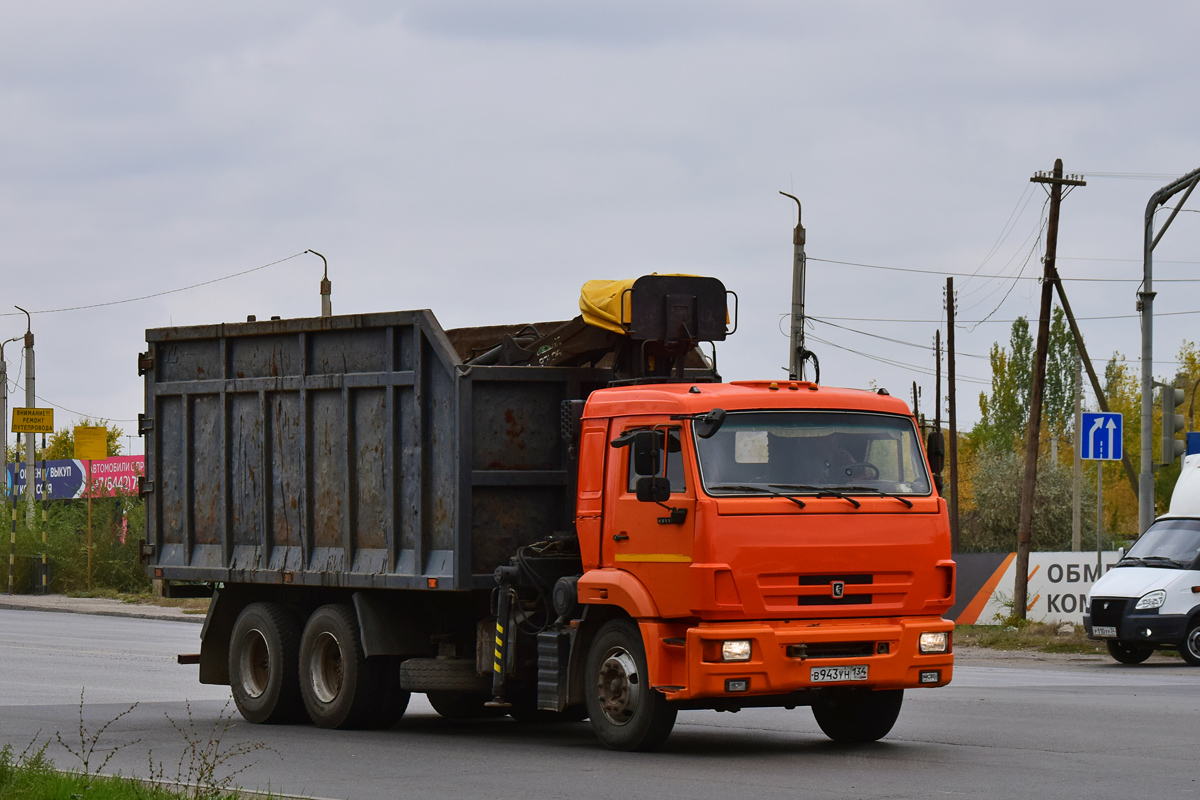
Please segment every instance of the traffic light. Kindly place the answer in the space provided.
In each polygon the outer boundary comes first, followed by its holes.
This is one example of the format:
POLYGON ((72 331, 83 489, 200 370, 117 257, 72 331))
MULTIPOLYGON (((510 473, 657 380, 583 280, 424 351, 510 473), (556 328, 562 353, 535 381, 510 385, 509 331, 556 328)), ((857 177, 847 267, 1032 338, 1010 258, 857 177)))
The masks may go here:
POLYGON ((1162 434, 1162 451, 1161 466, 1167 466, 1186 453, 1186 446, 1184 441, 1175 437, 1184 432, 1185 421, 1183 415, 1175 412, 1176 408, 1183 404, 1185 397, 1185 390, 1171 385, 1162 385, 1161 404, 1162 434))

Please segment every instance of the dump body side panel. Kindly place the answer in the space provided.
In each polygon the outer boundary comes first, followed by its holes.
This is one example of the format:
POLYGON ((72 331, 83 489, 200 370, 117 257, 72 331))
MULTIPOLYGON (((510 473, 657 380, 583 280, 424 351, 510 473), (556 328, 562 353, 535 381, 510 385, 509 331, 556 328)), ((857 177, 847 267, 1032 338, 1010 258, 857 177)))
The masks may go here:
POLYGON ((388 313, 149 330, 143 428, 147 461, 147 543, 152 545, 151 574, 165 579, 359 588, 468 589, 492 586, 491 570, 511 557, 518 547, 571 527, 574 510, 575 468, 560 430, 560 407, 563 400, 581 399, 608 379, 606 371, 589 369, 465 366, 430 311, 388 313))

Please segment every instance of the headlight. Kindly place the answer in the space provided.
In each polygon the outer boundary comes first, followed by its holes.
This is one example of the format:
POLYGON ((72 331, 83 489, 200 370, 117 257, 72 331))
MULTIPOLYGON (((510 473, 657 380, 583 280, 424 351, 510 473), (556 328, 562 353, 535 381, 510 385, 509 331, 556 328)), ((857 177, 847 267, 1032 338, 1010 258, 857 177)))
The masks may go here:
POLYGON ((1141 597, 1135 605, 1135 609, 1139 610, 1148 609, 1155 609, 1160 607, 1165 603, 1166 597, 1166 592, 1160 589, 1148 593, 1141 597))
POLYGON ((944 653, 948 651, 949 641, 948 633, 944 632, 925 632, 920 635, 919 646, 919 650, 921 654, 929 654, 944 653))
POLYGON ((749 661, 751 657, 751 640, 731 640, 722 642, 722 660, 728 662, 749 661))

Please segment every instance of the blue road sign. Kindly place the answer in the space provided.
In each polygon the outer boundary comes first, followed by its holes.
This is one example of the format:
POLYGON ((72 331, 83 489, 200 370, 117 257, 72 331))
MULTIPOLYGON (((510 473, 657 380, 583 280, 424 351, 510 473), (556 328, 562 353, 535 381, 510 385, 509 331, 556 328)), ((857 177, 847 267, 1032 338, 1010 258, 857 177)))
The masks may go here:
POLYGON ((1121 460, 1123 453, 1123 419, 1121 413, 1083 413, 1083 420, 1081 444, 1081 458, 1085 460, 1121 460))

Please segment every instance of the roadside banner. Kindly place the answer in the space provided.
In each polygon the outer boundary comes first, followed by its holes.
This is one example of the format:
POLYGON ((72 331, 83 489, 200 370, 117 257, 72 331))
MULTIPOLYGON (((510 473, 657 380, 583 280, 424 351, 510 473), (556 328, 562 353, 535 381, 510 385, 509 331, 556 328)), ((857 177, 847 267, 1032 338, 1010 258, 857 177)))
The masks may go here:
MULTIPOLYGON (((52 460, 35 462, 39 471, 35 483, 35 494, 37 499, 55 500, 72 500, 86 497, 87 466, 83 460, 52 460)), ((136 493, 138 477, 144 474, 144 456, 118 456, 92 461, 92 474, 93 498, 136 493)), ((17 493, 23 493, 26 482, 26 472, 24 463, 16 465, 10 464, 7 478, 10 486, 15 482, 17 493)))
MULTIPOLYGON (((1094 552, 1030 552, 1029 559, 1027 619, 1040 622, 1070 622, 1080 625, 1087 610, 1086 598, 1101 571, 1094 552)), ((953 556, 957 565, 956 603, 947 616, 960 625, 981 624, 994 624, 1010 615, 1015 584, 1015 553, 987 553, 983 554, 957 554, 953 556)), ((1119 559, 1116 551, 1102 553, 1103 572, 1108 572, 1119 559)))

